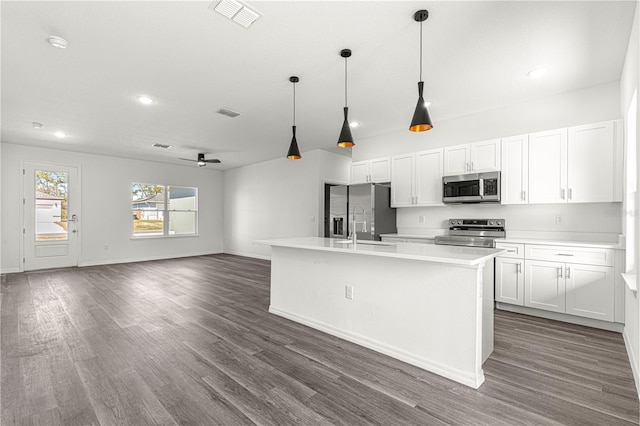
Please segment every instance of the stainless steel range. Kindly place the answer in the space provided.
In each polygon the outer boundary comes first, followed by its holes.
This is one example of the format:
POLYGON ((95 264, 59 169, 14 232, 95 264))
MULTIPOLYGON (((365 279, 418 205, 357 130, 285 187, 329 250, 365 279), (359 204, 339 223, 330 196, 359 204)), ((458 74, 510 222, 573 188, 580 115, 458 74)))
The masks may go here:
POLYGON ((449 231, 448 235, 436 236, 435 240, 435 244, 493 248, 495 245, 495 238, 503 238, 506 236, 504 219, 449 219, 449 231))

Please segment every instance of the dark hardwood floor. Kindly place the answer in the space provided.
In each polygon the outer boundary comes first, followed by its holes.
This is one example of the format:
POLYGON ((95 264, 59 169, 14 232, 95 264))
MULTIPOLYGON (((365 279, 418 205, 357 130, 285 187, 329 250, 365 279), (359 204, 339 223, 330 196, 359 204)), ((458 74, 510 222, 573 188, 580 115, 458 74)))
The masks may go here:
POLYGON ((217 425, 265 424, 422 425, 639 425, 639 404, 621 334, 497 311, 495 325, 495 351, 485 365, 486 382, 477 391, 420 369, 268 313, 270 262, 228 255, 218 255, 160 261, 3 275, 1 291, 1 425, 180 424, 217 425))

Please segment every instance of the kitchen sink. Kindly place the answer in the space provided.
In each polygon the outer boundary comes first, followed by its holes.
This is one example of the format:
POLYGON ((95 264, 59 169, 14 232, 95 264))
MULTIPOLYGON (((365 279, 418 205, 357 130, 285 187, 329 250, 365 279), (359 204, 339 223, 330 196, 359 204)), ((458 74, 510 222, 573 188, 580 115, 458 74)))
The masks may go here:
MULTIPOLYGON (((397 245, 397 243, 393 242, 387 242, 368 240, 357 240, 357 245, 369 245, 390 246, 397 245)), ((354 242, 353 241, 349 239, 345 239, 343 240, 335 240, 333 241, 337 244, 351 244, 354 242)))

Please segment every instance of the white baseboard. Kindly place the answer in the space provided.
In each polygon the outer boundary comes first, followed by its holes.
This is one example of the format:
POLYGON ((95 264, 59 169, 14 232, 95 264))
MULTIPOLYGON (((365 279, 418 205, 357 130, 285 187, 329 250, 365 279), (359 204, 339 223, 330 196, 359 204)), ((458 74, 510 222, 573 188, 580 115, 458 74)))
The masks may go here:
POLYGON ((344 330, 336 328, 328 324, 295 314, 270 306, 268 311, 274 314, 348 341, 373 350, 439 375, 470 387, 478 389, 485 379, 482 368, 477 375, 470 374, 460 370, 452 368, 412 354, 403 350, 364 336, 344 330))
POLYGON ((200 256, 217 254, 221 254, 223 252, 220 251, 216 252, 200 252, 180 254, 165 255, 153 256, 149 256, 134 258, 116 259, 112 259, 93 261, 82 262, 78 265, 79 267, 96 266, 114 264, 139 262, 172 259, 179 258, 200 256))
POLYGON ((241 252, 235 251, 224 250, 223 253, 226 254, 234 255, 253 258, 265 260, 271 260, 270 256, 263 255, 259 255, 252 253, 241 252))
POLYGON ((623 332, 623 338, 628 355, 635 383, 639 398, 640 398, 640 376, 638 354, 633 353, 631 342, 630 344, 631 337, 629 337, 627 331, 626 326, 623 332))
POLYGON ((554 320, 564 322, 616 332, 622 333, 624 324, 612 322, 608 322, 589 318, 585 318, 566 314, 542 310, 526 307, 498 302, 496 304, 496 308, 501 310, 528 315, 554 320))
POLYGON ((7 268, 9 269, 4 269, 0 271, 0 274, 5 274, 18 273, 23 272, 18 268, 7 268))

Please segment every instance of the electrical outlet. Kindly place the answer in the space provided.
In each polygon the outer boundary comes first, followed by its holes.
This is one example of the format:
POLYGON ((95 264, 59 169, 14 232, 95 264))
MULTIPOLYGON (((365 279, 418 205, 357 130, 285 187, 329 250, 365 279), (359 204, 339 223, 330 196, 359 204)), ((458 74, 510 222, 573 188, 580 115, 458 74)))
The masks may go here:
POLYGON ((556 214, 555 218, 556 224, 561 224, 563 222, 563 218, 562 214, 558 214, 560 213, 556 214))
POLYGON ((424 223, 425 219, 425 216, 423 215, 419 215, 418 220, 419 223, 424 223))
POLYGON ((353 299, 354 294, 354 290, 353 286, 347 285, 345 287, 345 298, 351 300, 353 299))
POLYGON ((315 216, 309 216, 308 218, 309 222, 315 222, 316 218, 315 220, 315 216))
POLYGON ((104 245, 104 250, 109 250, 109 245, 107 244, 104 245))

